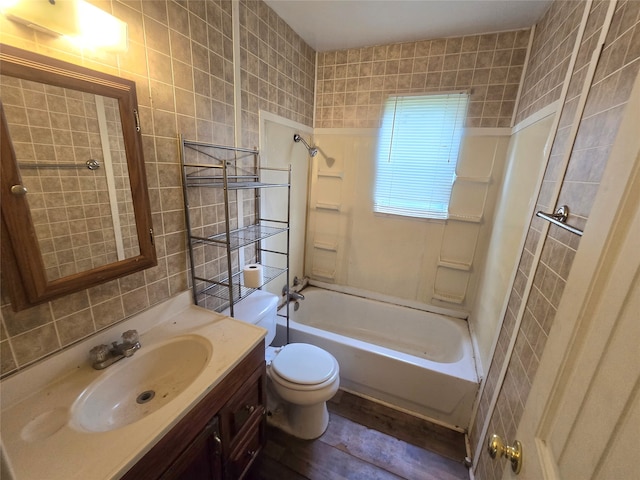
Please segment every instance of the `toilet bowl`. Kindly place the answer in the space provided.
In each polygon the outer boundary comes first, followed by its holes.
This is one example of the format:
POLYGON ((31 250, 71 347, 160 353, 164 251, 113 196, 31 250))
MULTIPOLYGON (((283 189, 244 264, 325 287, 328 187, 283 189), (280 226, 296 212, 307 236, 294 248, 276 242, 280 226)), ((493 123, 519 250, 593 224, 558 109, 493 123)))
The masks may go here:
POLYGON ((331 354, 316 346, 303 343, 293 343, 280 347, 269 347, 275 336, 278 297, 263 291, 257 291, 234 306, 234 318, 258 325, 268 330, 266 341, 268 423, 298 438, 305 439, 313 439, 322 435, 328 426, 329 416, 326 403, 339 389, 339 364, 331 354))
POLYGON ((280 413, 277 406, 271 411, 272 423, 293 436, 303 439, 313 439, 322 435, 328 426, 329 416, 326 403, 339 389, 339 365, 331 354, 313 345, 302 343, 292 343, 281 348, 267 367, 268 385, 273 393, 285 403, 279 406, 284 410, 280 413))

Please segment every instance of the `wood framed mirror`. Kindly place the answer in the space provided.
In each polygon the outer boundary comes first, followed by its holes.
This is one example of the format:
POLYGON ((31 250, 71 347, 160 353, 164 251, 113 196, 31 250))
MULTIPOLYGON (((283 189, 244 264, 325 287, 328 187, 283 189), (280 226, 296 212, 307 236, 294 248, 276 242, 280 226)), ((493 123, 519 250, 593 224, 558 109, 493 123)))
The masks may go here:
POLYGON ((0 177, 2 224, 1 259, 3 288, 9 295, 13 308, 17 311, 157 265, 134 82, 9 46, 0 45, 0 120, 1 166, 0 177))

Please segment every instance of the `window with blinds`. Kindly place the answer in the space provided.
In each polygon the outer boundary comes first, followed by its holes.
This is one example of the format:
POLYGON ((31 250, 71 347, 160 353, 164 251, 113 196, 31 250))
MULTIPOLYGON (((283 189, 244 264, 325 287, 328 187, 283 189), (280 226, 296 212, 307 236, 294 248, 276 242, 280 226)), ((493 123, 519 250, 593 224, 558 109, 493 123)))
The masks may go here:
POLYGON ((385 103, 381 128, 379 134, 374 200, 374 212, 423 218, 446 219, 467 109, 469 95, 465 92, 391 96, 385 103))

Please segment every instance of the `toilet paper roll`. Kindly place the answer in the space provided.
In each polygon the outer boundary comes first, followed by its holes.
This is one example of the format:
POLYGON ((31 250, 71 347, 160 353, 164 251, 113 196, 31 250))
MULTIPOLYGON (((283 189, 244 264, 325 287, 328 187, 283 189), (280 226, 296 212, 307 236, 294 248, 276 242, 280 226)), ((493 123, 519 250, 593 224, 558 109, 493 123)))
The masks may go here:
POLYGON ((249 288, 260 288, 263 284, 263 270, 262 265, 258 264, 247 264, 243 269, 244 281, 244 285, 249 288))

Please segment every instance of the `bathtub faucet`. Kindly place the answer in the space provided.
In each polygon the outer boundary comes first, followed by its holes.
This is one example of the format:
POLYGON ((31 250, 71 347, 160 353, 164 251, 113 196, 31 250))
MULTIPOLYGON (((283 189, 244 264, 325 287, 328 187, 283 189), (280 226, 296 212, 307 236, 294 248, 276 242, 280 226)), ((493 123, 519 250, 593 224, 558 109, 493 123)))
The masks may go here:
POLYGON ((289 300, 304 300, 304 295, 298 292, 292 291, 288 294, 289 300))
POLYGON ((297 276, 294 278, 293 287, 291 288, 285 284, 282 289, 282 294, 286 299, 288 301, 293 301, 304 300, 304 295, 300 291, 305 287, 307 282, 299 280, 297 276))
POLYGON ((282 294, 286 299, 286 301, 291 301, 304 300, 304 295, 299 292, 296 291, 291 289, 286 285, 284 285, 282 290, 282 294))

